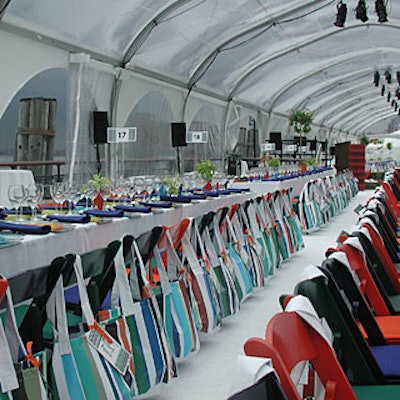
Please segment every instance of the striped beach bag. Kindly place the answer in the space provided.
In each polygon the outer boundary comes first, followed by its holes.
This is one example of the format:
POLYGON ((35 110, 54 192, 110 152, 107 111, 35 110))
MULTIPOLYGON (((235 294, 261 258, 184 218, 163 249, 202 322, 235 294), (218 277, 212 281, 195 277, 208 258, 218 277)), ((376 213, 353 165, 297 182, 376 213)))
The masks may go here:
POLYGON ((215 286, 214 282, 210 276, 212 271, 208 262, 203 262, 205 255, 204 247, 196 225, 196 221, 192 220, 193 228, 195 232, 195 239, 199 245, 202 257, 198 257, 187 234, 183 236, 182 241, 183 255, 186 260, 188 272, 190 273, 191 286, 198 310, 200 323, 199 330, 204 333, 211 333, 220 328, 222 319, 215 286))
POLYGON ((110 332, 117 332, 119 338, 127 334, 130 343, 132 356, 133 379, 131 386, 132 395, 142 395, 161 383, 168 383, 170 379, 177 376, 177 369, 167 337, 161 314, 156 297, 151 290, 146 269, 137 244, 135 240, 131 243, 133 260, 130 265, 129 280, 126 274, 126 269, 121 247, 115 258, 115 267, 116 277, 111 300, 111 310, 102 310, 99 314, 100 325, 110 332))
POLYGON ((195 300, 188 274, 176 252, 173 240, 168 229, 165 230, 166 247, 164 257, 162 258, 158 248, 154 250, 157 263, 157 268, 159 275, 168 277, 171 295, 170 298, 171 325, 165 324, 172 349, 176 358, 186 358, 190 354, 199 350, 200 344, 194 312, 198 313, 198 307, 195 300), (167 262, 165 265, 163 259, 167 262))
POLYGON ((50 398, 46 377, 47 353, 44 351, 36 354, 32 354, 32 341, 24 345, 18 331, 11 291, 7 284, 7 279, 0 277, 0 301, 2 308, 2 318, 0 318, 0 399, 27 399, 40 400, 50 398))
POLYGON ((131 353, 122 346, 95 321, 89 302, 82 270, 81 259, 77 255, 73 266, 76 277, 84 325, 68 326, 63 284, 60 278, 47 304, 47 313, 54 330, 54 343, 51 363, 53 379, 53 392, 56 398, 73 400, 88 399, 128 399, 131 395, 130 384, 133 376, 131 353))

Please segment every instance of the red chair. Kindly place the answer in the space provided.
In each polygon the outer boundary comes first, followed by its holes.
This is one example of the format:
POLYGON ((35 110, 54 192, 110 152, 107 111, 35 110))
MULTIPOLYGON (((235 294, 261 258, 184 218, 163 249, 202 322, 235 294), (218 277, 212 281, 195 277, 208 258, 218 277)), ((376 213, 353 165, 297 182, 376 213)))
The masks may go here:
POLYGON ((346 253, 348 259, 351 267, 358 277, 360 284, 359 289, 366 297, 369 304, 374 311, 376 315, 392 315, 378 288, 365 262, 362 252, 348 242, 345 241, 337 246, 337 250, 346 253))
POLYGON ((281 381, 282 386, 289 400, 298 400, 302 398, 297 391, 294 383, 290 376, 292 369, 301 361, 310 361, 312 368, 318 376, 325 389, 324 399, 331 400, 374 399, 378 398, 391 399, 398 399, 400 395, 400 386, 392 385, 373 385, 352 387, 342 369, 331 346, 321 335, 295 312, 283 312, 275 315, 270 321, 266 330, 266 339, 252 338, 244 344, 244 350, 247 355, 252 356, 271 358, 275 369, 281 381))
POLYGON ((0 303, 1 303, 3 299, 8 286, 8 282, 6 278, 1 277, 0 280, 0 303))

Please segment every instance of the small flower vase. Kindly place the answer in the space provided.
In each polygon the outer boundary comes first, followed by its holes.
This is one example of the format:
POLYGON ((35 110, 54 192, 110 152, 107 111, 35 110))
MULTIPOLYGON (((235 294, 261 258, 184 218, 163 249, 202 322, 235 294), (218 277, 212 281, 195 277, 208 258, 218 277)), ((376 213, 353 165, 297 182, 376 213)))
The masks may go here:
POLYGON ((212 185, 210 180, 209 180, 205 183, 204 188, 204 190, 209 191, 213 190, 212 189, 212 185))
POLYGON ((99 192, 93 200, 93 205, 99 210, 103 210, 104 200, 100 193, 99 192))

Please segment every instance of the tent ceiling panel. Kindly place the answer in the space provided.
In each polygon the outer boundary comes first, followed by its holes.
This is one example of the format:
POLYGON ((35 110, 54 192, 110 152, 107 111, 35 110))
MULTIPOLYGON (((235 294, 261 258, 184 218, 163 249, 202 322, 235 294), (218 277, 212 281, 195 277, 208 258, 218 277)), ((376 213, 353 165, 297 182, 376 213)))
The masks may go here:
MULTIPOLYGON (((356 19, 353 12, 358 0, 346 1, 348 10, 345 28, 334 27, 337 0, 121 0, 117 1, 101 0, 70 1, 50 0, 12 0, 6 10, 0 24, 25 29, 37 41, 42 34, 56 39, 53 44, 75 52, 78 44, 95 58, 103 56, 113 64, 156 76, 190 89, 207 90, 210 95, 220 96, 282 115, 296 107, 307 107, 315 111, 315 123, 323 123, 331 112, 341 113, 340 103, 358 101, 362 88, 372 85, 372 73, 379 68, 382 85, 384 70, 389 69, 394 75, 400 68, 400 45, 398 39, 400 24, 400 1, 387 0, 389 23, 379 24, 374 11, 374 0, 367 0, 369 21, 365 24, 356 19)), ((376 90, 376 109, 383 101, 376 90)), ((394 93, 397 83, 395 78, 390 90, 394 93)), ((372 100, 375 93, 371 90, 366 97, 372 100)))
POLYGON ((79 42, 85 47, 96 49, 100 53, 110 54, 116 57, 121 58, 129 45, 132 37, 147 21, 153 17, 166 2, 162 0, 121 0, 117 1, 99 0, 82 1, 76 0, 63 1, 45 0, 13 0, 7 10, 5 20, 9 15, 17 17, 44 30, 52 32, 58 37, 63 36, 66 42, 79 42))

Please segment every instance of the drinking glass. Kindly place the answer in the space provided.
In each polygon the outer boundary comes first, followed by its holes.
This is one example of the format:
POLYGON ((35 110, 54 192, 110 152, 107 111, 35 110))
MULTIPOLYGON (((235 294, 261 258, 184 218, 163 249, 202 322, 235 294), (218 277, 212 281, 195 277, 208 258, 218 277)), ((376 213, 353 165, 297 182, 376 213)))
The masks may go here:
POLYGON ((16 211, 16 221, 20 221, 18 222, 24 221, 22 205, 26 197, 25 189, 23 185, 10 185, 8 191, 8 197, 11 203, 12 204, 13 204, 16 211))
POLYGON ((61 211, 63 203, 65 202, 67 196, 66 195, 66 186, 64 182, 57 182, 50 186, 50 194, 53 200, 57 205, 57 210, 55 211, 61 211))
POLYGON ((81 190, 81 185, 80 185, 76 183, 72 183, 68 185, 67 194, 67 199, 69 204, 69 208, 68 213, 70 215, 74 214, 74 211, 76 207, 77 202, 81 199, 82 195, 81 190))
POLYGON ((26 188, 26 195, 27 201, 31 209, 31 221, 38 221, 39 219, 37 215, 37 207, 39 203, 43 200, 44 194, 44 188, 43 184, 37 183, 30 183, 26 188))
POLYGON ((142 198, 143 196, 143 192, 146 188, 146 183, 144 178, 142 177, 136 177, 134 181, 135 183, 137 197, 142 198))

